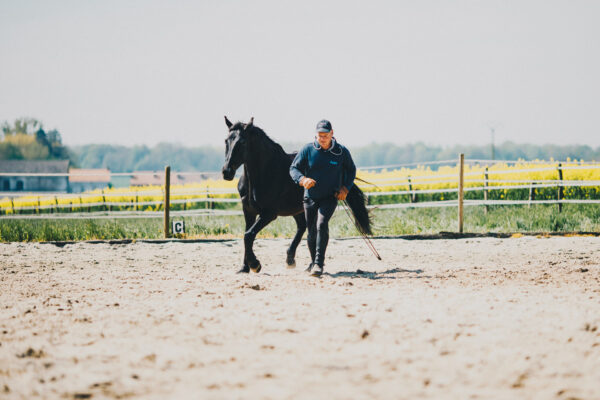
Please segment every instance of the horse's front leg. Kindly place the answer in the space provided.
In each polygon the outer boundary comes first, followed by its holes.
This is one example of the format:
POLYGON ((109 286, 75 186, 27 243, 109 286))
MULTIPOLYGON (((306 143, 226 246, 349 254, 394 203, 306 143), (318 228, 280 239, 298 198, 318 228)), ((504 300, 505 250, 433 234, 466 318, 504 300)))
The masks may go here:
MULTIPOLYGON (((245 204, 243 208, 245 223, 245 232, 249 231, 254 224, 257 218, 257 214, 249 209, 245 204)), ((247 254, 248 254, 246 242, 244 242, 244 253, 243 264, 242 268, 237 273, 250 273, 250 268, 248 263, 247 254)))
POLYGON ((304 213, 301 213, 294 216, 297 226, 297 231, 287 251, 287 255, 286 262, 289 268, 293 268, 296 266, 295 259, 296 250, 301 240, 303 235, 306 230, 306 221, 304 213))
POLYGON ((253 243, 258 233, 267 225, 271 222, 277 217, 275 213, 262 213, 264 214, 259 214, 258 218, 252 226, 246 231, 244 236, 245 254, 245 264, 253 271, 258 273, 261 269, 261 265, 255 255, 253 251, 253 243))

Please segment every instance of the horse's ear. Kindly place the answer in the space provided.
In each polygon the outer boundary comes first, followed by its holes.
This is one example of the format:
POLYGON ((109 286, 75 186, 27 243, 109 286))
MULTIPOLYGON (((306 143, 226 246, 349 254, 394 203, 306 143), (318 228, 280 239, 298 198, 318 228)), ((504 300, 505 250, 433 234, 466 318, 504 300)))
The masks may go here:
POLYGON ((253 126, 254 118, 255 117, 251 117, 251 118, 248 124, 247 123, 247 128, 249 128, 253 126))
POLYGON ((233 124, 229 121, 227 117, 225 115, 224 119, 225 117, 225 122, 228 128, 232 128, 231 127, 233 124))

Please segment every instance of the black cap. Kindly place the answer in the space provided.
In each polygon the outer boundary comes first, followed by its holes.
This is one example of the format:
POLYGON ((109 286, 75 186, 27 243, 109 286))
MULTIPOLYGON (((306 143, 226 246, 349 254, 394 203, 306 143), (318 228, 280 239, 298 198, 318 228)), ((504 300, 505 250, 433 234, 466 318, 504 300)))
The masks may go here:
POLYGON ((332 128, 331 123, 327 120, 321 120, 317 125, 316 129, 318 133, 319 132, 327 133, 331 132, 332 128))

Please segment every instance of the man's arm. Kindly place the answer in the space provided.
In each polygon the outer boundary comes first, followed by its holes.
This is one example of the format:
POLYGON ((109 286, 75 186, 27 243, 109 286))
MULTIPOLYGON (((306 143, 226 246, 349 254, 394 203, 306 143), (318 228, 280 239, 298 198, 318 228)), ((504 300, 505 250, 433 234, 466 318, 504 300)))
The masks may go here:
POLYGON ((349 191, 354 183, 354 180, 356 176, 356 167, 350 153, 346 148, 346 152, 343 163, 344 175, 343 186, 349 191))
POLYGON ((297 154, 295 158, 290 167, 289 171, 290 175, 294 181, 301 186, 305 187, 306 189, 310 189, 316 185, 316 181, 308 177, 304 176, 308 163, 308 153, 305 147, 297 154))
POLYGON ((307 160, 306 153, 304 147, 296 156, 293 161, 289 169, 289 173, 292 179, 295 183, 299 184, 304 176, 304 171, 306 170, 307 160))
POLYGON ((356 175, 356 168, 354 163, 348 150, 346 149, 342 163, 343 169, 343 182, 339 192, 336 193, 336 198, 339 200, 344 201, 352 186, 356 175))

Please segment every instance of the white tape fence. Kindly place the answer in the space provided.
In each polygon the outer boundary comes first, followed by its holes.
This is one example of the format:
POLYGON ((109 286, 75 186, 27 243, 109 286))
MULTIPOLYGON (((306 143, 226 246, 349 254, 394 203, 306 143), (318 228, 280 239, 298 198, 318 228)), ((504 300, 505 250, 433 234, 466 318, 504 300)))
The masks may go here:
MULTIPOLYGON (((356 182, 361 188, 369 190, 365 192, 371 204, 378 197, 384 196, 393 197, 382 204, 368 205, 380 209, 405 208, 482 206, 550 204, 594 204, 600 204, 600 199, 564 199, 564 188, 600 186, 600 180, 571 180, 562 178, 562 172, 570 170, 600 170, 600 163, 558 162, 550 167, 518 168, 465 172, 462 177, 466 186, 462 188, 463 192, 483 192, 483 199, 465 199, 460 202, 459 173, 451 174, 433 173, 427 176, 373 179, 370 183, 385 187, 405 187, 409 189, 387 190, 375 189, 369 184, 356 182), (488 193, 499 190, 529 190, 529 200, 488 199, 488 193), (494 175, 545 172, 557 171, 556 179, 494 179, 494 175), (535 189, 556 188, 556 199, 535 199, 535 189), (419 201, 419 195, 451 194, 459 199, 431 201, 419 201), (447 186, 436 189, 418 189, 429 184, 447 186)), ((19 218, 26 219, 37 218, 76 219, 125 218, 159 218, 164 216, 165 202, 165 190, 169 190, 170 198, 168 206, 171 216, 202 216, 241 215, 240 199, 235 189, 164 186, 160 189, 149 189, 142 187, 136 190, 128 189, 75 194, 69 193, 23 193, 28 199, 26 206, 21 198, 3 198, 0 218, 19 218)), ((392 170, 400 168, 448 165, 458 166, 456 159, 421 163, 399 164, 359 168, 363 171, 392 170)), ((85 174, 25 174, 0 172, 0 176, 79 177, 85 174)), ((463 160, 466 165, 493 165, 494 161, 486 160, 463 160)), ((496 161, 507 164, 548 164, 548 162, 496 161)), ((200 174, 197 172, 175 172, 171 175, 200 174)), ((111 173, 111 177, 132 175, 132 173, 111 173)), ((152 172, 144 174, 165 177, 163 173, 152 172)))

